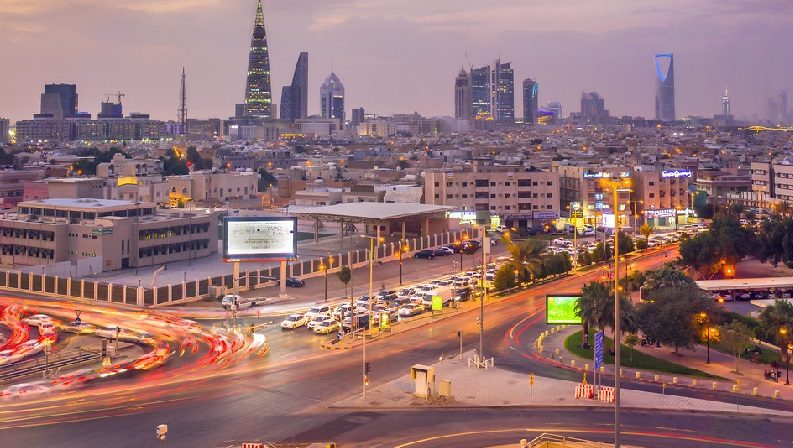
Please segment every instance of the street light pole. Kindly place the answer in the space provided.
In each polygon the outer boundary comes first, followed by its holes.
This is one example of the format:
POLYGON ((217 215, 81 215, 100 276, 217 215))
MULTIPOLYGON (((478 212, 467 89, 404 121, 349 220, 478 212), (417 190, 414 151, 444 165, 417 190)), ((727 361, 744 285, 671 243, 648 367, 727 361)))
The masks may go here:
POLYGON ((620 328, 621 320, 619 289, 619 195, 619 190, 626 190, 630 188, 631 182, 629 178, 611 178, 602 180, 601 185, 611 190, 613 198, 614 216, 614 338, 615 388, 614 397, 615 401, 614 432, 615 448, 620 448, 620 408, 621 404, 620 383, 620 336, 621 332, 620 328))
POLYGON ((403 240, 400 240, 399 243, 399 249, 398 247, 399 253, 399 285, 402 286, 403 280, 402 281, 403 263, 402 259, 403 257, 403 240))
POLYGON ((483 227, 483 242, 482 244, 483 254, 482 277, 483 295, 480 301, 480 309, 479 324, 480 328, 479 347, 480 362, 484 362, 483 340, 484 326, 484 304, 487 299, 486 271, 487 261, 487 250, 490 244, 489 239, 484 231, 484 225, 483 227))
MULTIPOLYGON (((363 335, 362 354, 362 396, 365 400, 366 394, 367 379, 366 368, 366 338, 371 328, 371 314, 373 298, 373 266, 374 260, 375 240, 379 240, 378 238, 366 235, 360 235, 361 238, 369 239, 370 243, 369 260, 369 283, 368 306, 367 324, 363 335)), ((354 311, 351 315, 351 325, 354 318, 354 311)))

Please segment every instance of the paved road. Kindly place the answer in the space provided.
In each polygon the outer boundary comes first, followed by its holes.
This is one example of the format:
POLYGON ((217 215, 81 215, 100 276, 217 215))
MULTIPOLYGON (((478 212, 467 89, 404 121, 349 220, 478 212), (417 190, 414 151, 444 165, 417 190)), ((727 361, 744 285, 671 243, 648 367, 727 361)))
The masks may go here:
MULTIPOLYGON (((455 412, 431 410, 389 413, 383 424, 372 424, 358 412, 326 409, 328 405, 348 396, 361 388, 361 356, 359 350, 322 352, 316 349, 320 338, 270 329, 272 352, 263 360, 251 360, 251 369, 233 374, 174 384, 157 390, 157 396, 148 391, 143 400, 136 400, 137 390, 130 390, 126 400, 104 408, 87 411, 67 404, 54 408, 44 407, 23 417, 0 412, 0 438, 10 446, 47 446, 56 441, 58 447, 159 447, 153 436, 153 427, 164 422, 170 426, 170 446, 211 446, 224 441, 257 439, 275 441, 321 441, 338 436, 353 443, 377 433, 384 447, 397 438, 415 439, 416 419, 425 422, 427 432, 452 433, 460 426, 448 420, 473 421, 495 411, 485 409, 469 410, 450 417, 455 412)), ((478 346, 477 309, 436 320, 429 319, 422 327, 369 344, 368 359, 372 364, 371 384, 379 384, 404 375, 411 364, 433 362, 442 352, 451 353, 458 350, 457 330, 463 331, 465 350, 478 346)), ((603 274, 597 270, 584 277, 571 278, 505 299, 496 300, 486 307, 486 356, 495 356, 499 364, 513 369, 569 379, 573 374, 521 356, 509 339, 509 331, 528 316, 542 314, 545 292, 575 290, 585 281, 603 274)), ((591 411, 535 411, 530 412, 542 419, 531 426, 538 427, 555 422, 574 427, 594 425, 607 429, 611 418, 608 412, 593 420, 591 411)), ((754 423, 752 419, 702 416, 690 420, 693 424, 699 420, 703 432, 713 435, 751 435, 744 422, 754 423), (722 421, 732 421, 733 425, 721 425, 722 421)), ((641 269, 660 264, 665 259, 658 255, 636 265, 641 269)), ((639 426, 659 426, 658 419, 648 416, 639 426)), ((544 324, 523 330, 526 338, 541 330, 544 324)), ((760 441, 774 432, 755 434, 760 441)), ((491 421, 494 426, 498 421, 497 413, 491 421)), ((708 398, 706 391, 697 397, 708 398)))

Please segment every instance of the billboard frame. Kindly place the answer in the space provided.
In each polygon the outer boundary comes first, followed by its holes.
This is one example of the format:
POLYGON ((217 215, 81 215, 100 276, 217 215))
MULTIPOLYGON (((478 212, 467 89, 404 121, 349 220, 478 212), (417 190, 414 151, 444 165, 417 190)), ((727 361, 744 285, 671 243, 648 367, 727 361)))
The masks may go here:
POLYGON ((222 256, 225 263, 256 262, 285 261, 297 257, 297 229, 298 221, 296 217, 279 217, 257 216, 225 216, 223 219, 223 252, 222 256), (229 257, 228 250, 228 234, 230 222, 284 222, 289 220, 292 224, 291 234, 293 234, 292 247, 291 253, 284 253, 260 254, 253 253, 245 254, 236 254, 229 257))
POLYGON ((546 313, 546 325, 581 325, 583 321, 582 317, 579 322, 571 323, 549 322, 549 304, 550 298, 555 297, 565 297, 580 298, 581 296, 580 292, 575 293, 560 293, 546 294, 546 298, 545 302, 546 308, 545 315, 546 313))

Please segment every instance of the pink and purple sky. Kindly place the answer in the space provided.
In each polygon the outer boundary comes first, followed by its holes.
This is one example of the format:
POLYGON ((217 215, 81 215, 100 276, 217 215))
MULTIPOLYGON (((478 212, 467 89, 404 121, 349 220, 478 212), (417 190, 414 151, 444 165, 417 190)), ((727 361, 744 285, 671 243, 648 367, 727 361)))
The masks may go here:
MULTIPOLYGON (((310 52, 309 113, 318 113, 318 87, 333 67, 345 85, 348 109, 362 105, 369 112, 383 114, 417 112, 428 116, 453 114, 453 82, 468 53, 474 66, 489 64, 498 56, 514 63, 516 82, 516 116, 522 116, 520 88, 523 79, 530 76, 540 82, 540 105, 554 99, 563 102, 566 113, 579 110, 580 92, 594 90, 604 96, 612 115, 653 116, 654 52, 674 52, 678 117, 691 114, 709 116, 720 111, 723 88, 730 88, 733 112, 738 118, 766 118, 767 98, 793 86, 793 0, 263 0, 270 49, 274 98, 277 103, 282 85, 289 83, 299 51, 310 52)), ((249 42, 256 0, 0 0, 0 115, 16 120, 28 118, 39 109, 39 96, 46 82, 78 83, 80 110, 96 114, 106 93, 123 90, 125 112, 147 112, 157 119, 176 119, 180 67, 187 68, 189 117, 229 117, 243 96, 249 42)))

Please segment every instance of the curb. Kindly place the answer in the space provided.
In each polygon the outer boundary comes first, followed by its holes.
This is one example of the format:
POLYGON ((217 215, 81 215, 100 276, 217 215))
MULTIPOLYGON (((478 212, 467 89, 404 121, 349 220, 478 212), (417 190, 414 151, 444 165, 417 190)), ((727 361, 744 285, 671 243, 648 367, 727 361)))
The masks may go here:
MULTIPOLYGON (((701 391, 711 391, 719 393, 738 394, 757 399, 765 399, 771 402, 793 402, 793 400, 789 400, 784 398, 776 398, 771 395, 758 394, 753 396, 751 393, 751 388, 743 389, 739 389, 740 392, 733 392, 729 390, 712 389, 704 386, 695 386, 690 383, 690 379, 706 382, 711 382, 715 381, 721 385, 726 384, 730 386, 736 384, 733 382, 726 382, 707 378, 697 377, 689 375, 677 374, 678 377, 688 379, 689 383, 685 384, 680 382, 676 384, 660 382, 653 380, 642 378, 638 379, 629 377, 624 375, 620 377, 621 379, 633 383, 648 385, 664 386, 669 389, 681 389, 701 391)), ((574 367, 563 363, 554 358, 545 357, 541 351, 534 350, 538 356, 544 360, 553 364, 554 367, 583 374, 591 372, 580 367, 574 367)), ((640 371, 652 375, 656 374, 669 375, 676 375, 665 372, 651 371, 640 371)), ((616 378, 615 372, 605 372, 600 374, 607 378, 616 378)), ((535 344, 535 348, 537 339, 534 339, 535 344)))
MULTIPOLYGON (((480 405, 470 404, 466 405, 432 406, 430 405, 424 406, 382 406, 326 405, 326 409, 343 410, 399 411, 411 410, 420 412, 428 409, 439 410, 501 409, 513 409, 534 410, 538 409, 549 410, 570 410, 581 411, 583 409, 588 411, 601 409, 611 411, 613 410, 613 406, 603 405, 577 405, 564 406, 548 405, 480 405)), ((714 414, 737 415, 764 417, 773 417, 772 413, 761 413, 736 410, 702 410, 694 409, 684 410, 672 408, 621 406, 622 410, 641 412, 643 411, 650 412, 657 411, 670 412, 682 414, 714 414)))

